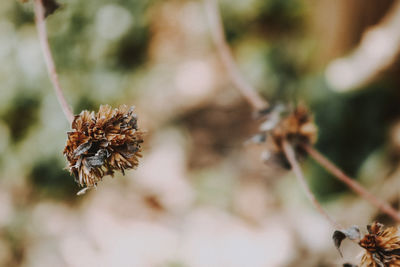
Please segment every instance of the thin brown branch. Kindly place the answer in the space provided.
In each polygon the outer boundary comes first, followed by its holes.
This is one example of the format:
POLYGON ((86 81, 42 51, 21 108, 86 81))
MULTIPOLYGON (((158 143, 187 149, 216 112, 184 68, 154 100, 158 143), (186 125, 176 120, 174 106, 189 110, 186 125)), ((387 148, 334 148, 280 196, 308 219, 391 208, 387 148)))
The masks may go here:
POLYGON ((307 183, 297 160, 296 161, 295 153, 291 145, 285 140, 284 140, 282 144, 285 155, 289 162, 296 177, 298 181, 301 185, 306 195, 311 202, 319 213, 328 220, 335 229, 342 229, 342 227, 332 218, 329 215, 322 207, 312 192, 307 183))
POLYGON ((351 178, 319 152, 309 145, 305 145, 304 147, 308 154, 317 162, 322 166, 329 172, 349 187, 356 193, 368 201, 377 208, 391 217, 396 221, 400 223, 400 214, 396 210, 383 200, 379 199, 367 190, 360 184, 358 182, 351 178))
POLYGON ((236 64, 229 46, 226 40, 223 26, 218 5, 216 0, 204 0, 205 4, 206 14, 208 19, 209 25, 213 40, 223 63, 231 79, 234 84, 243 96, 251 105, 254 109, 259 110, 265 109, 269 106, 268 102, 258 94, 256 90, 247 82, 241 74, 236 64))
POLYGON ((57 97, 59 103, 68 121, 72 123, 74 117, 72 111, 65 98, 62 91, 58 78, 54 62, 49 45, 48 40, 45 21, 44 10, 42 0, 34 0, 35 19, 40 43, 44 57, 48 72, 49 77, 54 87, 57 97))

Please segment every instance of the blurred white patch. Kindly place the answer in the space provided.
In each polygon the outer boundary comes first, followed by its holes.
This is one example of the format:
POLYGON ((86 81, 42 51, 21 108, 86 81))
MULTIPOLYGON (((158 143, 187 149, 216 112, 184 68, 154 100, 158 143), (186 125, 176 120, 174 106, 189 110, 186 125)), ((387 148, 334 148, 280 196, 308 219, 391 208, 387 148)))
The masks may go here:
MULTIPOLYGON (((22 266, 28 267, 46 267, 50 266, 65 267, 71 267, 74 265, 67 265, 60 257, 58 246, 53 240, 47 239, 41 239, 42 242, 33 242, 28 246, 26 248, 24 259, 22 266)), ((92 265, 79 265, 82 266, 94 266, 92 265)))
POLYGON ((53 94, 49 94, 44 97, 42 107, 40 111, 40 116, 42 121, 44 125, 42 127, 48 131, 54 133, 61 134, 65 129, 66 125, 64 115, 55 95, 53 94))
POLYGON ((75 262, 77 266, 159 266, 163 263, 174 257, 176 251, 178 239, 174 231, 160 224, 147 221, 142 222, 137 220, 131 221, 121 219, 100 209, 91 209, 85 215, 83 227, 88 235, 84 238, 92 242, 88 242, 78 237, 68 242, 64 242, 63 249, 65 257, 71 262, 75 262), (95 258, 95 264, 88 264, 95 258), (82 249, 89 254, 82 253, 82 249), (79 254, 82 257, 75 257, 79 254), (74 246, 75 241, 78 245, 74 246), (79 260, 81 264, 77 265, 79 260))
POLYGON ((353 53, 346 57, 337 59, 328 65, 325 74, 328 83, 334 90, 341 91, 346 91, 357 88, 364 85, 393 63, 395 57, 398 53, 400 42, 400 36, 398 33, 398 26, 396 22, 391 25, 384 27, 377 27, 368 31, 367 32, 359 46, 353 53))
POLYGON ((205 19, 204 15, 203 6, 200 2, 195 2, 191 1, 191 2, 186 3, 181 11, 182 12, 181 16, 182 20, 182 26, 185 27, 185 31, 191 34, 198 35, 204 34, 208 34, 208 30, 207 25, 204 21, 205 19))
POLYGON ((206 95, 212 90, 213 81, 214 79, 212 71, 209 65, 203 61, 198 60, 194 61, 185 62, 178 67, 177 72, 175 78, 175 82, 178 90, 180 94, 188 97, 195 98, 206 95))
POLYGON ((33 80, 39 76, 45 75, 46 69, 40 46, 39 41, 36 37, 30 36, 22 36, 18 41, 16 51, 17 61, 20 69, 22 70, 26 77, 33 80))
POLYGON ((14 26, 10 21, 6 20, 1 20, 0 23, 0 59, 4 60, 5 58, 11 54, 15 45, 15 30, 14 26))
POLYGON ((45 233, 47 235, 56 236, 65 231, 70 227, 73 226, 74 221, 72 211, 65 206, 61 204, 50 202, 42 202, 35 206, 32 213, 31 224, 32 228, 30 229, 34 235, 40 235, 45 233), (49 213, 52 216, 48 216, 49 213))
MULTIPOLYGON (((95 249, 92 243, 88 240, 86 236, 75 233, 71 233, 63 238, 60 243, 61 253, 63 255, 63 259, 67 262, 68 266, 72 267, 85 266, 107 266, 99 257, 99 253, 95 249)), ((112 266, 118 266, 117 264, 112 266)))
POLYGON ((270 197, 263 184, 257 183, 243 183, 237 188, 237 192, 234 195, 234 205, 235 209, 239 214, 248 219, 254 222, 258 222, 261 221, 267 212, 267 203, 271 200, 267 199, 270 197))
POLYGON ((132 16, 128 10, 120 6, 114 4, 110 4, 104 6, 100 8, 96 15, 96 20, 95 25, 97 33, 103 38, 110 40, 114 40, 119 38, 128 31, 131 26, 132 26, 134 21, 132 16))
POLYGON ((263 267, 285 266, 290 261, 294 254, 293 247, 293 238, 290 232, 285 228, 284 224, 277 222, 271 222, 266 224, 261 227, 253 228, 223 211, 219 211, 212 208, 204 208, 193 211, 186 220, 183 230, 182 248, 180 250, 180 256, 187 265, 193 267, 219 267, 223 266, 236 267, 242 266, 263 267))
POLYGON ((312 251, 316 253, 329 249, 333 243, 327 242, 327 237, 331 237, 333 232, 329 223, 323 217, 318 214, 313 213, 309 213, 301 209, 302 210, 293 211, 295 222, 293 225, 296 230, 298 236, 303 244, 307 247, 309 251, 312 251))
POLYGON ((354 67, 351 62, 345 59, 337 59, 330 64, 327 68, 325 74, 327 81, 331 87, 335 90, 339 91, 343 91, 347 89, 353 85, 356 81, 356 77, 354 77, 354 73, 353 69, 354 67))
POLYGON ((92 97, 100 102, 105 103, 114 102, 112 101, 116 99, 123 93, 122 88, 118 88, 123 85, 121 85, 121 81, 123 78, 118 74, 113 72, 107 71, 96 71, 92 77, 93 84, 95 85, 96 90, 92 97))
POLYGON ((135 175, 135 182, 149 192, 156 194, 164 205, 169 209, 176 211, 186 210, 192 203, 194 199, 194 192, 186 178, 186 154, 184 150, 184 140, 182 134, 176 130, 168 130, 156 136, 152 145, 153 150, 144 157, 135 175))
POLYGON ((382 29, 377 28, 377 29, 369 31, 367 35, 365 36, 363 44, 360 48, 370 60, 389 60, 393 55, 393 51, 397 51, 398 38, 394 32, 390 29, 380 28, 382 29))

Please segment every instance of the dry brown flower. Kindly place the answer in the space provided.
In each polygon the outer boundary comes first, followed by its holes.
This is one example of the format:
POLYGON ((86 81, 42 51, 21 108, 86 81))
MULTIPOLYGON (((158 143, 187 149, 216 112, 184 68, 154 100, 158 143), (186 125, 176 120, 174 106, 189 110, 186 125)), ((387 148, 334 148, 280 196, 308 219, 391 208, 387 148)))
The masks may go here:
POLYGON ((297 157, 301 157, 306 154, 303 148, 303 145, 308 144, 314 144, 316 141, 318 131, 312 116, 306 107, 302 105, 296 106, 291 112, 287 112, 287 108, 282 105, 278 105, 264 113, 263 122, 260 127, 260 133, 252 140, 256 142, 264 142, 267 138, 271 139, 271 145, 266 154, 266 161, 271 162, 269 161, 277 162, 286 167, 290 167, 283 152, 282 144, 284 140, 287 140, 295 150, 297 157))
POLYGON ((113 110, 109 105, 101 105, 98 112, 96 113, 85 110, 75 117, 72 123, 72 127, 73 131, 68 132, 68 138, 66 146, 63 152, 69 163, 69 167, 70 173, 74 175, 76 182, 82 186, 93 187, 106 175, 113 175, 115 171, 121 171, 124 175, 124 170, 138 167, 138 157, 141 157, 141 144, 143 141, 143 133, 138 128, 136 115, 132 112, 134 108, 123 105, 113 110))
MULTIPOLYGON (((400 267, 400 237, 398 234, 398 229, 395 227, 389 227, 385 229, 382 224, 375 222, 373 224, 367 226, 368 233, 361 238, 360 232, 357 226, 352 226, 351 228, 344 230, 336 230, 333 236, 333 240, 337 248, 339 249, 342 241, 347 238, 356 242, 366 251, 362 257, 360 267, 400 267)), ((356 266, 348 264, 347 266, 356 266)))
POLYGON ((297 148, 300 144, 315 144, 317 137, 317 128, 314 123, 313 119, 308 110, 305 106, 300 105, 293 110, 287 117, 283 118, 277 126, 272 129, 271 134, 277 150, 282 150, 282 141, 285 140, 289 141, 293 147, 297 148))
POLYGON ((395 227, 391 227, 384 229, 384 227, 381 223, 374 222, 373 224, 367 227, 368 233, 361 239, 359 243, 366 251, 362 258, 361 263, 361 267, 379 267, 384 266, 393 267, 400 266, 400 237, 398 234, 398 229, 395 227))

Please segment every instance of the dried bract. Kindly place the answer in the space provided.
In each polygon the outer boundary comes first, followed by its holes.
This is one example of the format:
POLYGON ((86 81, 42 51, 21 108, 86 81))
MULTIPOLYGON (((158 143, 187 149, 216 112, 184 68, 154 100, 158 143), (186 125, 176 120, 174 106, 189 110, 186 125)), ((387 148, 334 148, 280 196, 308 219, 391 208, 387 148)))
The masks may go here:
POLYGON ((97 114, 85 110, 75 117, 72 126, 73 131, 68 132, 68 138, 64 153, 69 163, 69 171, 74 175, 76 182, 83 186, 91 187, 96 185, 105 175, 113 175, 115 171, 121 171, 124 175, 124 170, 138 167, 138 157, 141 157, 141 144, 143 141, 143 133, 138 128, 136 115, 133 112, 133 107, 128 108, 127 106, 123 105, 113 110, 109 105, 101 105, 97 114))

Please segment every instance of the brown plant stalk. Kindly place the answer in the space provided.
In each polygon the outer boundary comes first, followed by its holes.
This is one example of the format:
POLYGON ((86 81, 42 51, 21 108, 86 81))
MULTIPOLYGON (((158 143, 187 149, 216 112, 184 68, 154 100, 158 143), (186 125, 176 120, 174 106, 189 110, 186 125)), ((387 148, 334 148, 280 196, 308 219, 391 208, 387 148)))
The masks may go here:
POLYGON ((282 145, 282 147, 286 157, 292 168, 292 170, 303 189, 307 197, 311 202, 319 213, 329 221, 332 226, 336 229, 342 229, 342 228, 322 207, 309 187, 305 179, 302 171, 296 158, 294 150, 287 140, 283 140, 282 145))
POLYGON ((251 105, 256 111, 262 110, 268 107, 269 105, 267 101, 257 93, 255 89, 247 82, 241 74, 236 64, 229 46, 225 38, 224 29, 221 18, 218 5, 215 0, 205 0, 205 7, 211 33, 214 43, 218 51, 220 57, 227 72, 235 86, 243 96, 251 105))
POLYGON ((45 20, 45 13, 43 4, 42 0, 34 0, 34 4, 35 20, 39 38, 40 43, 44 58, 48 72, 49 77, 52 83, 59 103, 69 123, 72 123, 74 117, 73 113, 64 96, 59 81, 51 51, 49 46, 45 20))
POLYGON ((356 193, 361 196, 368 201, 377 208, 391 217, 396 221, 400 223, 400 214, 392 207, 386 202, 378 198, 368 191, 360 184, 356 181, 347 175, 340 169, 323 155, 311 146, 309 145, 304 145, 303 147, 309 155, 329 172, 349 187, 356 193))

